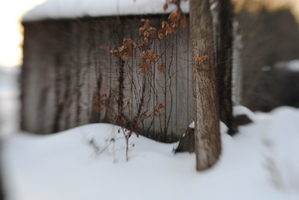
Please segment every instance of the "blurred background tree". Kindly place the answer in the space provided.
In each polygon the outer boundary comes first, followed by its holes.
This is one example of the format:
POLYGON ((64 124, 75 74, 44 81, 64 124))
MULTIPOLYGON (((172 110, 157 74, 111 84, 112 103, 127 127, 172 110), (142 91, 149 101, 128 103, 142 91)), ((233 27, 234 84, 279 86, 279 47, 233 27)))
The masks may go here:
POLYGON ((243 100, 242 104, 253 110, 269 111, 278 106, 285 105, 299 107, 299 72, 292 72, 276 67, 278 62, 294 60, 299 59, 299 36, 298 23, 295 16, 292 13, 295 7, 292 1, 264 0, 242 0, 236 2, 235 6, 236 10, 236 18, 240 25, 240 30, 243 42, 242 56, 243 66, 243 100))

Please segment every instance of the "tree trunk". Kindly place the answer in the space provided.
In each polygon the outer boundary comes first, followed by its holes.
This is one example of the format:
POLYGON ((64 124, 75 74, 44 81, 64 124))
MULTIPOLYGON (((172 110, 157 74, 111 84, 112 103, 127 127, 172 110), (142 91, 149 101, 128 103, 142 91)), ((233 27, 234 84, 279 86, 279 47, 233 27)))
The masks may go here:
POLYGON ((217 49, 216 59, 217 65, 217 85, 219 97, 220 120, 227 125, 228 129, 228 134, 233 135, 236 133, 237 128, 233 126, 233 116, 232 111, 233 107, 232 98, 232 68, 233 46, 233 28, 232 24, 233 12, 233 7, 230 0, 221 0, 217 2, 219 7, 218 6, 219 14, 218 12, 217 49))
POLYGON ((194 137, 195 141, 196 167, 198 171, 206 169, 212 166, 218 159, 221 152, 221 145, 219 129, 219 117, 218 100, 216 84, 214 53, 213 31, 212 28, 212 20, 210 12, 210 7, 209 0, 190 0, 190 31, 191 41, 192 61, 193 97, 194 101, 195 123, 194 137))

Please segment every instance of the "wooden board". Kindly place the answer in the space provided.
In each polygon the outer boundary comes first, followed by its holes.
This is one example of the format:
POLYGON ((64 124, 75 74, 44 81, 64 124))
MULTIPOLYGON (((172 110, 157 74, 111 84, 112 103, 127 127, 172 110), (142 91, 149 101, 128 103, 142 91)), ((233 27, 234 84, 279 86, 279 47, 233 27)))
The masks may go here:
MULTIPOLYGON (((179 29, 178 34, 172 34, 161 40, 157 38, 152 39, 148 48, 157 55, 156 62, 151 64, 151 70, 144 74, 140 74, 139 63, 143 61, 140 57, 141 49, 134 49, 130 58, 121 59, 110 54, 112 47, 121 46, 124 38, 129 38, 139 43, 138 30, 143 25, 140 21, 141 17, 134 17, 120 18, 112 17, 110 18, 89 18, 66 20, 48 20, 36 22, 27 22, 23 24, 25 29, 24 54, 24 59, 22 77, 22 105, 21 126, 23 130, 41 134, 46 134, 64 130, 88 123, 104 122, 121 125, 119 114, 126 121, 125 125, 129 124, 139 117, 138 126, 134 128, 138 133, 163 142, 172 142, 177 140, 185 131, 193 118, 193 111, 190 52, 189 45, 189 27, 179 29), (163 63, 165 67, 164 72, 157 68, 163 63)), ((147 16, 151 21, 151 25, 158 29, 167 16, 147 16)))

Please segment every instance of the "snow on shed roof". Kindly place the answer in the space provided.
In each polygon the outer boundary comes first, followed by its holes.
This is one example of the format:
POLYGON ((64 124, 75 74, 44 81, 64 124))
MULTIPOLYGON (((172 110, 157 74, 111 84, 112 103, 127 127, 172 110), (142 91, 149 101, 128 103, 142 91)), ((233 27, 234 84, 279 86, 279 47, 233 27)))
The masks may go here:
MULTIPOLYGON (((168 13, 176 9, 174 5, 169 5, 169 8, 165 11, 163 10, 163 6, 166 0, 48 0, 42 4, 38 5, 23 16, 23 21, 34 21, 46 19, 78 18, 87 16, 96 17, 106 16, 125 15, 155 14, 159 14, 168 13)), ((181 7, 184 12, 189 12, 189 1, 181 1, 181 7)))

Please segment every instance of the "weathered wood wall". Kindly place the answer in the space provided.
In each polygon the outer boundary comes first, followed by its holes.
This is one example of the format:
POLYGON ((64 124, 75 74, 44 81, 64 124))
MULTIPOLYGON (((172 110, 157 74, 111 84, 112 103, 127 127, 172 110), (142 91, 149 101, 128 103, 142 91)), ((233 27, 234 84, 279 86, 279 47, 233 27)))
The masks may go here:
MULTIPOLYGON (((143 75, 139 73, 138 65, 141 61, 139 50, 134 50, 131 59, 120 59, 110 55, 110 49, 121 45, 123 38, 130 38, 139 43, 138 30, 142 25, 140 18, 132 17, 121 18, 111 17, 109 18, 92 18, 61 20, 49 20, 23 23, 25 32, 24 38, 24 55, 21 87, 22 91, 22 105, 21 128, 26 131, 42 134, 53 133, 85 124, 99 122, 115 123, 117 114, 120 108, 126 121, 131 121, 144 112, 147 117, 139 122, 136 131, 141 134, 160 141, 169 142, 175 141, 182 135, 193 120, 193 111, 190 55, 189 46, 189 27, 179 29, 176 34, 172 34, 161 40, 157 38, 150 41, 150 48, 157 56, 156 63, 151 66, 151 71, 143 75), (157 67, 164 61, 166 70, 162 73, 157 67), (165 107, 155 112, 159 104, 165 107)), ((166 16, 150 16, 151 25, 160 30, 162 20, 166 19, 166 16)))

